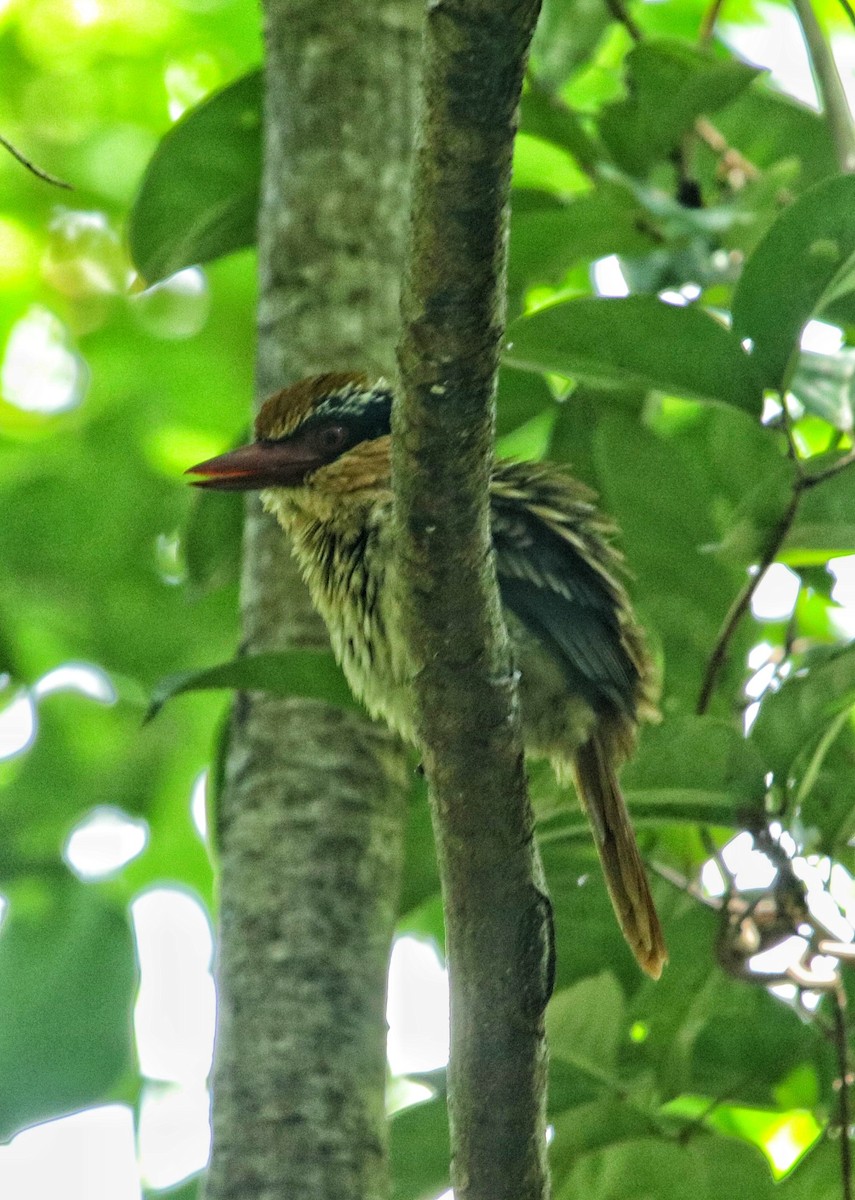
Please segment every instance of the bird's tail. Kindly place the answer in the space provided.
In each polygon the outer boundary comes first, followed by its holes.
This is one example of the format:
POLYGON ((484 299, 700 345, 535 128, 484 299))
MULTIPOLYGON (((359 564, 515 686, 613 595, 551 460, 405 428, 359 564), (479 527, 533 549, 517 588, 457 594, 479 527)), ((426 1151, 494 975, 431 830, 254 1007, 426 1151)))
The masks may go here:
POLYGON ((619 924, 626 940, 642 969, 654 979, 658 979, 668 958, 661 927, 651 894, 627 808, 608 754, 600 735, 595 734, 575 753, 574 772, 577 789, 591 822, 608 889, 619 924))

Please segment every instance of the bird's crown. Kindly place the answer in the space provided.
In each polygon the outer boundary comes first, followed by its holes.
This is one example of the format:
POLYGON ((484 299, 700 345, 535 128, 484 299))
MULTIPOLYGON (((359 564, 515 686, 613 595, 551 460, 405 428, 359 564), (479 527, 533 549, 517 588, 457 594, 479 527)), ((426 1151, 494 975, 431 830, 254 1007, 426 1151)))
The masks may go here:
POLYGON ((303 380, 283 389, 266 400, 259 411, 255 425, 256 437, 261 441, 279 441, 292 435, 296 430, 341 425, 347 428, 349 445, 388 435, 390 431, 392 390, 384 378, 371 383, 365 375, 354 373, 327 373, 303 380))

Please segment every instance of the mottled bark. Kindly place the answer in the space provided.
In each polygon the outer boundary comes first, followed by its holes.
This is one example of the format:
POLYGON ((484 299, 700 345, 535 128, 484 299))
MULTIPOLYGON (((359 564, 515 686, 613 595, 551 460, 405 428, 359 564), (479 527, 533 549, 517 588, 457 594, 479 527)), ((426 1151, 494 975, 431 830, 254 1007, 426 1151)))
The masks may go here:
POLYGON ((438 0, 428 7, 424 94, 414 186, 410 257, 403 299, 405 324, 399 354, 404 396, 396 414, 394 460, 402 576, 410 587, 407 620, 416 674, 417 723, 431 795, 444 894, 452 1012, 450 1095, 454 1186, 457 1200, 543 1200, 548 1191, 545 1132, 546 1057, 543 1016, 551 985, 552 952, 549 903, 545 897, 526 788, 516 690, 490 549, 487 482, 492 450, 493 395, 503 321, 507 210, 512 149, 524 65, 539 0, 438 0))
MULTIPOLYGON (((406 780, 400 751, 386 732, 355 716, 315 704, 252 694, 240 697, 234 711, 218 838, 221 858, 218 1027, 213 1110, 214 1145, 206 1195, 211 1200, 375 1200, 387 1195, 385 1140, 385 979, 401 869, 406 780)), ((267 61, 265 164, 259 238, 261 284, 257 399, 307 373, 345 368, 390 371, 394 358, 421 10, 416 0, 268 0, 265 12, 267 61)), ((248 513, 242 605, 246 648, 255 651, 325 641, 278 528, 252 501, 248 513)))

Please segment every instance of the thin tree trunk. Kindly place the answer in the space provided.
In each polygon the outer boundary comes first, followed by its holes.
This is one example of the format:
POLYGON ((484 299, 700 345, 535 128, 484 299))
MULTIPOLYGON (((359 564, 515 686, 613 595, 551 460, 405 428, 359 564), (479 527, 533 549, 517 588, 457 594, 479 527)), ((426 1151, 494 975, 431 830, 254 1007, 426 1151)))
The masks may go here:
MULTIPOLYGON (((219 1007, 213 1110, 213 1152, 206 1193, 209 1200, 381 1200, 388 1192, 385 1145, 385 979, 399 887, 407 781, 399 748, 384 731, 360 718, 317 704, 250 694, 239 697, 231 723, 226 780, 219 813, 220 882, 219 1007)), ((388 372, 393 362, 404 239, 421 7, 416 0, 268 0, 265 13, 267 62, 265 163, 259 235, 261 285, 257 399, 310 372, 349 368, 388 372)), ((247 520, 242 606, 246 649, 258 651, 298 644, 323 644, 325 636, 309 605, 278 527, 251 502, 247 520)))
POLYGON ((401 577, 405 585, 408 638, 414 663, 417 725, 431 797, 444 896, 451 999, 451 1053, 449 1088, 454 1188, 457 1200, 543 1200, 548 1192, 545 1131, 546 1055, 543 1015, 552 984, 551 914, 533 836, 533 821, 527 798, 515 680, 500 608, 490 537, 487 485, 493 450, 493 396, 503 327, 507 216, 511 160, 523 72, 540 0, 436 0, 428 7, 423 103, 413 194, 412 240, 403 297, 405 322, 399 355, 403 386, 393 442, 401 577))

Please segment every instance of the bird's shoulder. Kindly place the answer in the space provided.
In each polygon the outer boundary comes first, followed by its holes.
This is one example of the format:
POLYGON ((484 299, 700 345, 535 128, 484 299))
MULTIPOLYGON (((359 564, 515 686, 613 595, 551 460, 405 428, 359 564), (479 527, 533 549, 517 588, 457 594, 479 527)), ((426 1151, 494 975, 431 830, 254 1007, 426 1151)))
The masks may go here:
POLYGON ((614 526, 597 510, 594 493, 560 469, 550 465, 502 461, 495 465, 490 488, 492 531, 500 590, 504 604, 561 668, 572 690, 585 697, 597 711, 609 711, 634 717, 648 700, 650 665, 622 578, 625 573, 622 556, 613 544, 614 526))

